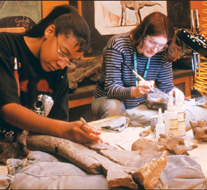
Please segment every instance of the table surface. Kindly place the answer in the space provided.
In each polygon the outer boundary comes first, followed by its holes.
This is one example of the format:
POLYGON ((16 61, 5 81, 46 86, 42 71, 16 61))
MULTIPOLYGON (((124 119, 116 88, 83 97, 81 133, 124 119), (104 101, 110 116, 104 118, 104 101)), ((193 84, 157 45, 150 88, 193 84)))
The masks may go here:
MULTIPOLYGON (((115 116, 113 117, 99 120, 91 122, 88 123, 100 131, 101 131, 101 135, 99 136, 104 140, 102 141, 107 142, 111 145, 119 149, 121 147, 125 149, 130 151, 132 143, 138 139, 141 138, 139 135, 142 130, 145 130, 150 129, 150 125, 144 128, 140 127, 129 127, 125 128, 122 132, 113 132, 105 131, 101 129, 101 125, 116 118, 121 116, 115 116)), ((207 142, 205 142, 199 141, 194 138, 192 130, 189 130, 186 134, 185 144, 187 146, 195 144, 199 147, 187 153, 191 154, 189 156, 199 163, 201 166, 204 174, 207 180, 207 150, 206 152, 207 146, 207 142)), ((5 174, 7 174, 7 166, 3 164, 0 164, 0 175, 5 174)), ((156 141, 154 132, 151 132, 146 138, 149 139, 154 140, 156 141)))
MULTIPOLYGON (((100 136, 103 140, 104 142, 108 142, 109 144, 118 148, 121 146, 123 148, 130 151, 131 150, 131 146, 134 142, 140 138, 141 138, 139 135, 141 131, 145 130, 150 129, 150 125, 144 128, 140 127, 129 127, 125 128, 122 132, 109 132, 101 129, 100 126, 102 123, 107 122, 111 119, 107 118, 102 120, 91 122, 90 123, 91 125, 101 131, 101 135, 100 136)), ((188 152, 190 157, 196 161, 200 164, 206 179, 207 181, 207 150, 207 142, 199 141, 196 139, 194 137, 192 129, 188 131, 187 131, 185 139, 185 145, 188 146, 195 144, 199 147, 193 150, 189 151, 188 152)), ((155 133, 151 131, 149 135, 143 138, 145 138, 150 139, 156 141, 155 134, 155 133)))

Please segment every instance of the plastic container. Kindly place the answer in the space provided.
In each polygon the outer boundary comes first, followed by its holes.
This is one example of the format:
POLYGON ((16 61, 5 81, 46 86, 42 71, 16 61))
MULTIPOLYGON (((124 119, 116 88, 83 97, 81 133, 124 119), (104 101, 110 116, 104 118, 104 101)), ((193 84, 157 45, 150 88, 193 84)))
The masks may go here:
POLYGON ((165 126, 163 122, 163 117, 162 119, 163 115, 162 117, 162 111, 160 107, 158 110, 158 123, 157 123, 155 128, 156 134, 156 138, 157 142, 160 136, 158 135, 162 134, 165 134, 165 126))
POLYGON ((186 122, 185 115, 186 117, 185 107, 183 106, 183 102, 179 101, 177 103, 176 101, 176 106, 175 111, 179 112, 178 113, 178 135, 182 137, 183 138, 187 137, 186 136, 186 122))
POLYGON ((173 104, 173 98, 171 94, 169 100, 168 104, 167 109, 165 112, 165 135, 169 136, 169 133, 171 133, 175 136, 179 135, 178 134, 178 112, 175 111, 175 106, 173 104))

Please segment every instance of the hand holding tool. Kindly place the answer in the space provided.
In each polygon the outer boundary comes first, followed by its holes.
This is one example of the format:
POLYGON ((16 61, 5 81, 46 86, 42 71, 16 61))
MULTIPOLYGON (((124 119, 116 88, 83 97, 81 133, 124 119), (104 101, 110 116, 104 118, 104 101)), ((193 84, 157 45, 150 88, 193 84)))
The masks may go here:
MULTIPOLYGON (((127 63, 123 62, 122 63, 124 64, 132 71, 135 76, 137 76, 138 79, 142 81, 145 81, 143 77, 142 77, 131 68, 127 63)), ((151 86, 150 89, 153 93, 154 91, 152 87, 151 86)))

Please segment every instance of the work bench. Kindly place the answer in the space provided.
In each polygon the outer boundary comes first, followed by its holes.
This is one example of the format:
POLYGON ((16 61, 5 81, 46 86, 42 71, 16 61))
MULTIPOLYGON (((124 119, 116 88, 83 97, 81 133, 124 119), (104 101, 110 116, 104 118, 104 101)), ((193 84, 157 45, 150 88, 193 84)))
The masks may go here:
MULTIPOLYGON (((124 131, 118 132, 111 132, 103 130, 102 130, 101 126, 110 121, 119 117, 121 116, 115 116, 113 117, 107 118, 90 122, 88 124, 94 127, 101 132, 100 136, 104 142, 108 142, 110 145, 115 147, 118 149, 124 149, 130 151, 131 149, 132 143, 141 138, 139 134, 144 130, 148 130, 151 126, 146 126, 145 128, 139 127, 128 127, 123 130, 124 131)), ((207 143, 205 142, 199 141, 194 138, 192 130, 189 130, 186 134, 185 143, 186 147, 194 144, 198 145, 198 148, 188 151, 190 157, 198 163, 199 163, 201 167, 206 179, 207 173, 207 161, 206 159, 207 155, 207 150, 206 152, 207 147, 207 143)), ((5 174, 7 174, 7 166, 3 164, 0 164, 0 175, 5 174)), ((151 131, 149 135, 147 137, 143 137, 151 140, 156 141, 155 134, 155 133, 151 131)))

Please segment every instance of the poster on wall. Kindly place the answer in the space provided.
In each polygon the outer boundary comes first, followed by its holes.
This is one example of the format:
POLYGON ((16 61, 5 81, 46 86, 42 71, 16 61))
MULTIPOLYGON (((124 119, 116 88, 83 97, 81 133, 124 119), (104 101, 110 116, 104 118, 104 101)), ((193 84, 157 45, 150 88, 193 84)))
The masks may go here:
POLYGON ((30 28, 42 18, 42 10, 41 1, 0 1, 0 28, 13 27, 24 27, 26 30, 30 28))
POLYGON ((148 1, 90 1, 86 1, 82 1, 82 15, 88 23, 91 31, 91 47, 88 52, 84 53, 84 57, 93 57, 102 54, 104 48, 111 37, 116 34, 130 31, 133 28, 147 15, 153 12, 158 11, 163 13, 167 15, 172 21, 175 27, 182 27, 189 28, 191 24, 190 21, 190 1, 148 1))
POLYGON ((82 1, 82 15, 86 20, 89 25, 91 32, 91 47, 88 52, 84 53, 84 57, 93 57, 102 54, 103 49, 106 45, 108 41, 112 36, 116 34, 130 31, 133 28, 147 15, 152 12, 159 11, 167 15, 167 1, 156 1, 151 1, 82 1))
POLYGON ((171 20, 173 23, 175 27, 180 28, 186 28, 191 29, 191 14, 190 5, 190 1, 179 1, 173 0, 175 1, 169 1, 167 4, 168 16, 171 20))
POLYGON ((94 1, 95 15, 95 27, 99 32, 101 35, 116 34, 130 31, 132 29, 136 26, 143 20, 145 16, 153 12, 158 11, 163 13, 167 15, 167 10, 166 1, 94 1))

